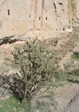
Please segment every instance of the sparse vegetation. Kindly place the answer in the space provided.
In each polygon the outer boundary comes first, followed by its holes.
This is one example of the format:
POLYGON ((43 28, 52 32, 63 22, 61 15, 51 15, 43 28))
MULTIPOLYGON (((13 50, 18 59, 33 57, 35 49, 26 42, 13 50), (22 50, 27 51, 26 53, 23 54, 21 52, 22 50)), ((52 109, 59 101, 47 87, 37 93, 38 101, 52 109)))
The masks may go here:
POLYGON ((18 101, 20 100, 15 99, 12 95, 9 99, 0 101, 0 112, 23 112, 24 108, 23 110, 22 104, 18 101))
POLYGON ((29 41, 27 41, 25 46, 24 47, 20 49, 21 48, 16 48, 14 52, 11 54, 13 54, 15 63, 19 65, 21 71, 22 77, 23 82, 24 80, 25 88, 25 93, 24 98, 28 99, 29 101, 32 98, 36 91, 40 89, 43 85, 46 81, 46 83, 50 81, 51 81, 52 77, 55 73, 57 68, 57 61, 56 52, 49 49, 49 47, 44 43, 38 42, 40 41, 36 39, 32 40, 29 39, 29 41))
MULTIPOLYGON (((9 61, 7 65, 14 69, 18 69, 17 72, 17 73, 12 73, 14 74, 10 77, 9 75, 8 79, 11 78, 12 82, 9 83, 10 90, 12 95, 13 95, 7 102, 9 102, 9 100, 13 100, 12 103, 13 104, 14 101, 17 106, 16 108, 15 107, 15 105, 13 105, 12 104, 10 109, 8 106, 7 104, 6 106, 6 102, 4 103, 2 104, 2 101, 0 105, 3 105, 4 106, 0 108, 1 110, 1 112, 5 112, 6 107, 8 111, 14 111, 13 109, 17 109, 15 110, 18 112, 20 109, 24 111, 22 112, 31 112, 40 111, 45 112, 43 111, 52 112, 51 107, 57 109, 54 107, 57 107, 57 103, 54 98, 55 98, 56 94, 54 94, 54 90, 59 87, 64 85, 67 84, 75 82, 75 83, 79 83, 79 72, 77 64, 78 64, 78 58, 76 54, 73 53, 74 54, 70 57, 72 58, 66 61, 64 65, 65 70, 60 70, 60 66, 59 68, 58 65, 59 60, 61 61, 66 55, 70 51, 72 55, 73 50, 76 45, 77 42, 78 44, 78 35, 75 35, 75 33, 73 34, 68 34, 66 38, 61 38, 63 39, 59 46, 60 46, 59 49, 55 49, 59 43, 57 39, 56 38, 55 43, 52 39, 41 41, 37 39, 28 39, 28 40, 25 45, 23 43, 22 46, 15 47, 15 49, 12 53, 12 54, 14 58, 14 63, 11 62, 13 62, 13 58, 11 61, 7 60, 5 61, 9 61), (18 75, 18 70, 20 69, 21 73, 19 74, 18 75), (34 105, 32 105, 32 102, 34 102, 34 105), (41 94, 43 95, 38 95, 38 93, 41 94), (41 90, 43 90, 44 89, 43 93, 41 90), (3 111, 3 107, 5 108, 3 111), (75 63, 76 61, 77 63, 75 63), (19 102, 18 100, 19 98, 19 102), (22 104, 21 102, 22 100, 22 104)), ((2 68, 1 69, 3 72, 2 68)))
POLYGON ((73 60, 79 60, 79 58, 78 54, 74 53, 73 53, 71 57, 73 60))
POLYGON ((76 1, 75 0, 71 0, 71 5, 74 17, 76 17, 76 1))

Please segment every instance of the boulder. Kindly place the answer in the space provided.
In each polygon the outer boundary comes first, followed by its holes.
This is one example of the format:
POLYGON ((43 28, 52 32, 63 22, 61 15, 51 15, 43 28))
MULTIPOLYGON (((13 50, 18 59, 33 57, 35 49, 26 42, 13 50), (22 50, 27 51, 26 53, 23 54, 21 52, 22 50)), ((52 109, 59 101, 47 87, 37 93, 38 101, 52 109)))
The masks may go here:
POLYGON ((79 54, 79 46, 75 48, 74 47, 73 51, 75 54, 79 54))

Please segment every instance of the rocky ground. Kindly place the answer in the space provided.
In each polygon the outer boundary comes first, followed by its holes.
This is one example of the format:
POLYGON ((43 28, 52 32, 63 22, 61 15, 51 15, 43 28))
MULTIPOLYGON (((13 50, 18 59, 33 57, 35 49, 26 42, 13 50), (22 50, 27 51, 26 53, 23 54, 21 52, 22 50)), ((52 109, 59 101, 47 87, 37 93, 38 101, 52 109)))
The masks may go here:
MULTIPOLYGON (((77 81, 73 81, 73 83, 66 81, 59 81, 59 84, 58 82, 55 84, 52 83, 52 85, 49 89, 43 88, 39 91, 32 101, 32 103, 33 107, 32 107, 31 111, 38 112, 79 112, 79 82, 77 81)), ((64 70, 64 64, 65 64, 70 61, 71 57, 73 53, 73 49, 77 47, 79 39, 78 34, 74 32, 72 33, 66 33, 60 34, 60 36, 56 38, 48 40, 48 44, 52 45, 58 52, 60 57, 59 64, 60 68, 64 70)), ((0 41, 0 74, 6 76, 10 76, 17 73, 20 75, 18 67, 15 66, 12 62, 13 58, 11 54, 11 53, 14 49, 14 45, 15 46, 23 45, 25 42, 25 40, 19 39, 21 40, 17 39, 16 35, 14 38, 15 38, 15 41, 12 40, 14 40, 13 37, 6 39, 7 41, 6 40, 7 44, 6 42, 5 44, 3 40, 0 41)), ((9 90, 2 87, 3 83, 3 79, 0 78, 0 103, 1 101, 5 101, 11 98, 9 97, 12 96, 12 95, 9 90)), ((16 109, 14 105, 12 112, 16 112, 16 109)), ((2 108, 2 104, 0 104, 0 109, 3 109, 2 108)), ((9 86, 6 82, 5 86, 9 86)), ((0 110, 0 112, 4 112, 6 111, 2 111, 0 110)), ((22 111, 24 111, 23 109, 22 111)), ((8 112, 10 112, 9 110, 8 112)))

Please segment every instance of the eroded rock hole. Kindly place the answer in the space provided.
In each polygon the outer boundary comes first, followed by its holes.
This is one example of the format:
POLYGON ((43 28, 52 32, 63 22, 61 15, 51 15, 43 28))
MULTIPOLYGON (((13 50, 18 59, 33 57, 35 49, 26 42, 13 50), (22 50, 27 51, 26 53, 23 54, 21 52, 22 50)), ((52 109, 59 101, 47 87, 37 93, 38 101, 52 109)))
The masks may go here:
POLYGON ((59 5, 63 5, 63 3, 59 3, 59 5))
POLYGON ((8 15, 10 15, 10 10, 8 8, 8 15))
POLYGON ((61 10, 64 11, 64 9, 61 10))
POLYGON ((53 4, 56 11, 56 5, 53 1, 53 4))
POLYGON ((47 20, 48 20, 47 16, 46 19, 47 20))
POLYGON ((73 18, 72 21, 74 21, 73 18))
POLYGON ((31 18, 31 15, 29 13, 29 18, 31 18))
POLYGON ((65 31, 65 28, 63 26, 63 31, 65 31))
POLYGON ((39 17, 39 20, 41 20, 41 17, 39 17))

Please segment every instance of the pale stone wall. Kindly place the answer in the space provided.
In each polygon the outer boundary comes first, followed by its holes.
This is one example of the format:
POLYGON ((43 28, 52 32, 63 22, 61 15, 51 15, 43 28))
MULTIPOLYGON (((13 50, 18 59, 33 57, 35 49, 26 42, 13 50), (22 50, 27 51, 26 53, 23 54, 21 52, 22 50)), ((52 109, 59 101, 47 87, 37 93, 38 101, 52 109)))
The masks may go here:
POLYGON ((27 32, 36 30, 40 31, 43 30, 47 32, 48 31, 56 32, 54 31, 60 31, 64 30, 66 26, 71 25, 75 15, 78 20, 79 14, 79 10, 78 12, 79 6, 79 2, 78 0, 74 0, 76 5, 76 11, 74 15, 73 10, 71 0, 0 0, 0 38, 2 35, 4 36, 16 34, 29 33, 27 32))

